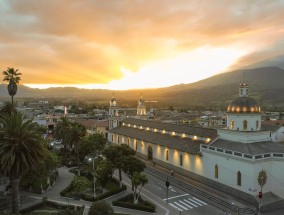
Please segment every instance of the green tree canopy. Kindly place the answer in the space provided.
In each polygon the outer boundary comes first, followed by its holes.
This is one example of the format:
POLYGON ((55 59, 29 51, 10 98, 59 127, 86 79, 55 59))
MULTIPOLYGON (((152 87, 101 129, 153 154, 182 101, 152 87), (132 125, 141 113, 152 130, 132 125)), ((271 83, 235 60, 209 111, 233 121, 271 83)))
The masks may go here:
POLYGON ((103 187, 104 187, 107 181, 112 178, 113 172, 115 168, 113 164, 107 160, 102 160, 98 165, 96 169, 96 176, 98 180, 99 180, 103 187))
POLYGON ((126 157, 132 157, 134 156, 136 152, 126 144, 122 144, 120 145, 112 145, 106 148, 103 152, 103 154, 109 162, 110 161, 119 171, 119 175, 120 185, 122 185, 122 176, 121 172, 124 165, 125 164, 124 161, 126 157))
POLYGON ((148 181, 147 177, 143 174, 137 173, 139 172, 134 172, 132 178, 132 183, 134 188, 133 190, 134 204, 137 204, 138 202, 139 196, 140 198, 141 191, 144 185, 148 183, 148 181), (140 189, 139 187, 140 185, 140 189))

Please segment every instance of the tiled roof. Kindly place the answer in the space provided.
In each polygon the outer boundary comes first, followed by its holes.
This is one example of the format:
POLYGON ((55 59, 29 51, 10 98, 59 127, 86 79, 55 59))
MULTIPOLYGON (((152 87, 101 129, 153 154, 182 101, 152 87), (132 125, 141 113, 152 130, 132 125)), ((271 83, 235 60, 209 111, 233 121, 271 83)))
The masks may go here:
POLYGON ((200 150, 200 144, 204 143, 203 141, 199 141, 199 140, 194 141, 189 138, 182 138, 178 136, 172 136, 168 134, 164 134, 157 132, 147 131, 143 129, 139 129, 130 127, 123 126, 119 126, 111 130, 110 132, 113 133, 126 136, 127 137, 134 138, 138 140, 143 140, 143 141, 151 143, 156 144, 181 151, 187 152, 191 154, 197 154, 200 150))
POLYGON ((215 129, 206 128, 198 127, 194 127, 187 124, 177 124, 165 123, 154 121, 146 120, 142 120, 131 118, 125 118, 125 119, 121 121, 126 124, 131 124, 133 125, 146 127, 169 131, 174 132, 187 134, 191 135, 195 135, 200 137, 211 138, 211 139, 216 137, 217 135, 217 130, 215 129))
POLYGON ((210 146, 216 147, 233 151, 249 154, 254 155, 268 153, 284 153, 284 144, 281 144, 273 142, 266 141, 262 142, 244 143, 233 141, 221 139, 218 139, 218 140, 211 144, 210 146))

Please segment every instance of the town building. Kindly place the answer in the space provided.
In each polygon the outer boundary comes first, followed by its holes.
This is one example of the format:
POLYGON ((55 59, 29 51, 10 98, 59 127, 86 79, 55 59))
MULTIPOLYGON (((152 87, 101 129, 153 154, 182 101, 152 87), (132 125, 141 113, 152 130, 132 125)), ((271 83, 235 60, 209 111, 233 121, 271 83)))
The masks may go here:
MULTIPOLYGON (((283 126, 278 127, 279 132, 268 130, 264 127, 262 129, 261 109, 257 102, 249 96, 249 88, 247 83, 243 82, 239 88, 239 97, 232 101, 228 107, 226 125, 224 128, 217 129, 200 127, 196 127, 186 124, 174 124, 134 118, 126 118, 119 121, 111 128, 108 134, 108 141, 114 144, 127 144, 137 152, 136 155, 148 160, 153 160, 160 165, 184 175, 239 197, 258 206, 258 195, 261 190, 264 194, 263 197, 274 196, 272 203, 281 201, 284 197, 284 143, 276 140, 280 140, 284 139, 283 126), (265 179, 266 183, 260 186, 259 181, 259 177, 264 172, 266 176, 265 179)), ((114 117, 110 117, 111 122, 114 117)))

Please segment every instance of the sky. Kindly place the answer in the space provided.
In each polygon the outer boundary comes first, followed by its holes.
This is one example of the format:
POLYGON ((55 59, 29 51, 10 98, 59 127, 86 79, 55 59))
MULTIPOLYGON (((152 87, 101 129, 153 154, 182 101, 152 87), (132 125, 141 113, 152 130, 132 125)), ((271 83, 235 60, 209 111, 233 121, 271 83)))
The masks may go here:
POLYGON ((22 79, 20 83, 32 87, 42 88, 60 86, 73 86, 81 88, 98 88, 118 90, 125 89, 138 89, 164 87, 178 84, 195 82, 222 72, 231 71, 235 69, 262 66, 284 66, 284 1, 271 0, 134 0, 26 0, 0 0, 0 67, 2 72, 9 67, 14 67, 22 73, 22 79))

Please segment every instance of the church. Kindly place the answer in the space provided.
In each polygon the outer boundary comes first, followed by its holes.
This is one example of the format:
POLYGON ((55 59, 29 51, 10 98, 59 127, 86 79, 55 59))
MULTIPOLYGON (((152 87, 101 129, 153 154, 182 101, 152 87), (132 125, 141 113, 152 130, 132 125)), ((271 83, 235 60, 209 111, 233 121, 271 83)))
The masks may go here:
POLYGON ((194 127, 187 124, 171 124, 145 119, 146 109, 145 103, 142 97, 139 99, 137 109, 137 117, 120 119, 117 113, 118 108, 114 96, 110 102, 109 115, 110 129, 108 135, 108 141, 114 144, 127 144, 136 151, 137 156, 141 157, 147 160, 153 160, 160 165, 196 180, 224 191, 232 194, 255 204, 257 201, 259 192, 263 192, 263 196, 274 196, 278 200, 284 199, 284 143, 278 140, 283 140, 284 132, 284 128, 282 125, 275 133, 262 128, 261 109, 257 102, 249 96, 249 88, 247 83, 243 82, 239 88, 239 97, 232 101, 229 105, 227 111, 227 126, 221 129, 194 127))

